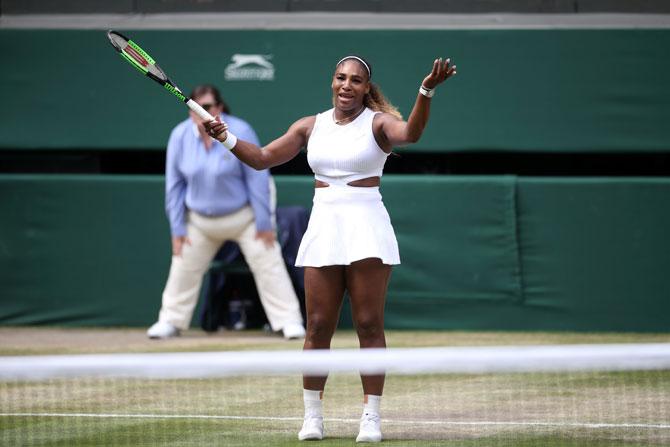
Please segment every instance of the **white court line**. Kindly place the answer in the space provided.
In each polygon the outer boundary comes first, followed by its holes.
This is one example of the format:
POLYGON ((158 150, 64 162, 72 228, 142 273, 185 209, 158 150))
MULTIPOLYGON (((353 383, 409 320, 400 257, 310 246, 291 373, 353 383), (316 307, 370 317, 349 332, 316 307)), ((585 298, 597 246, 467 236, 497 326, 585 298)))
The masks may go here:
MULTIPOLYGON (((550 427, 599 428, 632 428, 655 429, 670 429, 670 424, 610 423, 548 422, 516 421, 449 421, 427 420, 405 420, 383 419, 384 424, 395 425, 420 425, 471 426, 480 426, 484 425, 495 426, 529 426, 550 427)), ((0 417, 70 417, 93 418, 133 418, 156 419, 199 419, 222 420, 251 420, 274 421, 303 421, 302 417, 241 416, 219 415, 195 415, 191 414, 175 415, 145 414, 113 414, 81 413, 0 413, 0 417)), ((359 422, 359 419, 339 418, 325 418, 325 422, 335 422, 352 423, 359 422)))

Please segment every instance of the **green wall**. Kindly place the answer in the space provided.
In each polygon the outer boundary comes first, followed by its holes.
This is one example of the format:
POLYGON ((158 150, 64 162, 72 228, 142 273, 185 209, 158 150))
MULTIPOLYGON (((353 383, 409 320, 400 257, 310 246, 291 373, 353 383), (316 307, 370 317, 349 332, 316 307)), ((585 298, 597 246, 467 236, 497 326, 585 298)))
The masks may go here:
MULTIPOLYGON (((670 258, 669 179, 603 178, 562 178, 407 176, 384 176, 382 191, 399 240, 402 265, 394 269, 387 305, 387 324, 389 328, 669 331, 670 285, 666 279, 670 258)), ((169 233, 163 209, 163 178, 159 176, 80 176, 0 175, 0 200, 5 210, 0 221, 0 324, 29 324, 146 326, 155 320, 169 263, 169 233)), ((311 177, 277 177, 279 205, 298 204, 310 206, 312 192, 311 177)))
MULTIPOLYGON (((451 56, 458 65, 458 75, 439 90, 434 100, 431 122, 414 150, 439 151, 497 150, 574 152, 587 151, 665 151, 670 149, 670 90, 668 86, 670 30, 637 29, 615 30, 542 30, 287 31, 174 31, 124 30, 147 50, 186 92, 197 83, 212 82, 220 86, 236 114, 252 122, 263 142, 278 137, 296 119, 330 108, 330 81, 335 62, 351 51, 367 56, 373 64, 374 78, 406 116, 409 112, 420 84, 436 56, 451 56), (224 71, 235 53, 268 55, 275 69, 274 81, 225 81, 224 71)), ((0 95, 4 99, 0 114, 0 149, 46 148, 63 149, 163 149, 173 124, 184 118, 187 110, 151 80, 144 79, 115 53, 101 30, 20 30, 0 29, 0 48, 4 61, 0 76, 0 95)))

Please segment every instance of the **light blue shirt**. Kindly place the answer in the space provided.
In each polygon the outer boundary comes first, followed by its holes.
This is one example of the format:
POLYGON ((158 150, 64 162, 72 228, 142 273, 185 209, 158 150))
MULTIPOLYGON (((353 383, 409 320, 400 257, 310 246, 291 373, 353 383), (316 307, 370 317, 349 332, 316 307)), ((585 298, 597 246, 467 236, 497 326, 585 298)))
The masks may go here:
MULTIPOLYGON (((168 144, 166 159, 166 192, 165 205, 172 236, 186 236, 186 210, 192 210, 205 216, 221 216, 233 213, 248 205, 253 209, 257 231, 266 231, 272 229, 268 170, 258 171, 242 163, 219 142, 215 140, 209 150, 206 149, 194 122, 189 118, 176 126, 171 133, 168 144)), ((256 134, 248 123, 231 115, 222 114, 221 118, 228 124, 230 131, 240 139, 260 145, 256 134)))

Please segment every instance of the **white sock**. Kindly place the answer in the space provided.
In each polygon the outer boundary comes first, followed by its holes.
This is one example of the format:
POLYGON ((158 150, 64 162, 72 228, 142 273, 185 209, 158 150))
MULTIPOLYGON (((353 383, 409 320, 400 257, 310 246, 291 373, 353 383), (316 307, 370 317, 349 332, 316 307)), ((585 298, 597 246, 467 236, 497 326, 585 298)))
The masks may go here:
POLYGON ((322 404, 321 395, 322 391, 316 390, 311 390, 303 389, 303 396, 305 411, 305 416, 314 417, 322 417, 322 404))
POLYGON ((364 404, 364 408, 363 413, 366 414, 371 414, 380 415, 380 406, 381 396, 373 395, 366 395, 367 399, 367 403, 364 404))

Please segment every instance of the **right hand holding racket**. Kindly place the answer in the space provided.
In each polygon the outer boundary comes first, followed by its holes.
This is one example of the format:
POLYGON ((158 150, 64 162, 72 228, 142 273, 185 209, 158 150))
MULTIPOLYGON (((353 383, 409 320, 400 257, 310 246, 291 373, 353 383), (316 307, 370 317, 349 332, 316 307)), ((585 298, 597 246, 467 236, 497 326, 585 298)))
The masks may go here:
POLYGON ((203 123, 207 134, 219 141, 222 142, 226 140, 228 127, 226 123, 220 120, 220 116, 216 116, 214 121, 206 122, 203 123))

